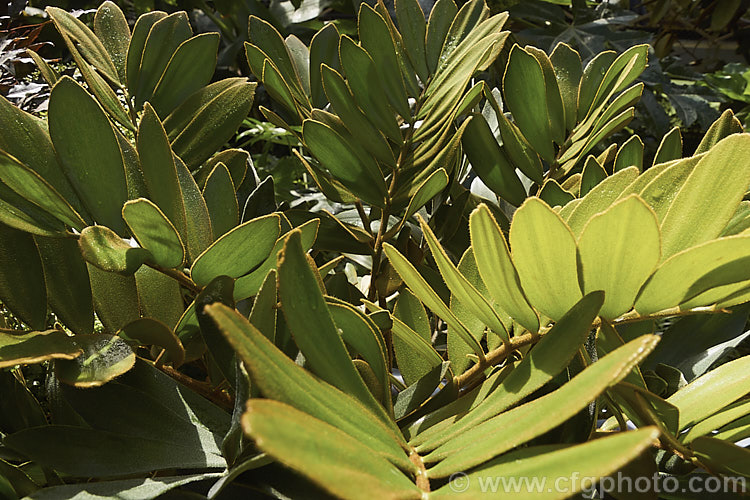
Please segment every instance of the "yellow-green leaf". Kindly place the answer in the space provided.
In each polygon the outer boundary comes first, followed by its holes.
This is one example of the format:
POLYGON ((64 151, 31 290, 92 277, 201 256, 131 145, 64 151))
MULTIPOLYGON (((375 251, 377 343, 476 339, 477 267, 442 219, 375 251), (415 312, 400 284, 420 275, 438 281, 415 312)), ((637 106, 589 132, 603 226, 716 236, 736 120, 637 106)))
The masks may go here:
POLYGON ((531 305, 540 312, 555 320, 561 318, 582 296, 578 283, 576 259, 576 241, 573 233, 565 222, 551 208, 538 198, 529 198, 514 214, 509 237, 512 254, 522 287, 531 305))
POLYGON ((723 139, 706 154, 695 167, 671 205, 662 223, 662 258, 665 259, 684 249, 691 247, 716 237, 728 223, 750 184, 750 140, 750 134, 737 134, 723 139))
POLYGON ((384 244, 384 250, 392 265, 404 281, 424 304, 449 324, 451 324, 456 328, 456 332, 461 338, 465 342, 471 347, 474 352, 480 359, 484 359, 484 351, 474 337, 450 310, 448 307, 408 260, 402 255, 392 245, 384 244))
MULTIPOLYGON (((251 400, 242 418, 242 425, 246 434, 252 438, 260 449, 288 467, 303 475, 336 497, 353 499, 380 498, 395 498, 419 500, 423 493, 409 477, 384 458, 373 453, 361 442, 333 426, 285 404, 273 401, 251 400)), ((406 460, 406 451, 401 452, 406 460)))
POLYGON ((517 272, 510 255, 504 235, 486 205, 482 204, 470 215, 470 227, 472 246, 479 271, 483 280, 496 304, 512 318, 531 332, 539 331, 539 319, 537 313, 529 304, 523 292, 517 272))
POLYGON ((581 282, 584 293, 602 289, 605 293, 605 301, 600 313, 605 319, 611 320, 630 310, 641 287, 659 263, 660 251, 660 237, 658 223, 653 211, 636 195, 631 195, 590 220, 585 227, 578 241, 578 249, 581 267, 581 282), (638 243, 634 245, 632 240, 637 234, 638 243))

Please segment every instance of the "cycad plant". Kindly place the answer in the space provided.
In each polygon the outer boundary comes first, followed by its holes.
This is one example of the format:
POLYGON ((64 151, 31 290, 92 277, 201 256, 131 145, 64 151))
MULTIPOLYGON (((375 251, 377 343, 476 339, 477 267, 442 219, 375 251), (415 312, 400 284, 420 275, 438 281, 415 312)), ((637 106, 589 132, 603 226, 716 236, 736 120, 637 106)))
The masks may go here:
POLYGON ((637 135, 618 145, 606 142, 633 117, 648 48, 599 55, 584 66, 574 49, 559 44, 549 55, 532 47, 507 46, 506 14, 490 15, 485 3, 438 0, 428 20, 414 0, 398 0, 393 18, 382 3, 360 7, 356 40, 326 24, 307 45, 252 16, 246 54, 250 69, 278 107, 259 109, 266 119, 299 139, 296 157, 336 214, 308 206, 278 207, 266 181, 260 184, 246 150, 223 149, 251 108, 256 84, 239 77, 212 82, 217 43, 215 34, 193 35, 185 14, 149 13, 130 28, 114 3, 101 4, 92 29, 62 9, 48 9, 80 72, 82 81, 58 75, 36 58, 53 91, 46 119, 30 116, 0 98, 0 299, 19 321, 0 332, 0 418, 0 493, 10 498, 124 497, 155 498, 177 488, 215 498, 261 493, 273 497, 403 498, 478 497, 566 498, 591 488, 591 481, 616 473, 635 478, 656 473, 684 483, 707 474, 747 477, 748 452, 734 443, 750 435, 748 358, 723 356, 743 339, 750 291, 747 187, 750 183, 750 138, 729 111, 713 125, 693 155, 684 157, 678 129, 667 135, 649 166, 637 135), (521 490, 486 486, 499 478, 547 480, 542 492, 522 482, 521 490), (478 177, 486 187, 482 198, 468 187, 478 177))

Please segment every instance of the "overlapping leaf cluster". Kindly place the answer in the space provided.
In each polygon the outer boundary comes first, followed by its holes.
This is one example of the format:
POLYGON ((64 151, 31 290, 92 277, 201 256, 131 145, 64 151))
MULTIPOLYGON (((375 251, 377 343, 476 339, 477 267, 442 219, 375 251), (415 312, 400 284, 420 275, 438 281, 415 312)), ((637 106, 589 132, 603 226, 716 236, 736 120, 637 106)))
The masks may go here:
MULTIPOLYGON (((246 150, 223 149, 251 109, 256 84, 237 77, 212 82, 219 36, 193 33, 185 14, 148 13, 130 29, 120 9, 106 1, 96 12, 93 31, 64 10, 48 9, 81 74, 81 81, 58 76, 40 58, 36 61, 52 88, 48 118, 41 120, 0 99, 0 299, 29 329, 0 331, 0 390, 12 396, 0 402, 0 492, 13 499, 85 496, 152 498, 192 483, 211 499, 252 488, 269 496, 427 498, 487 496, 480 477, 600 477, 620 471, 637 477, 660 471, 687 483, 697 473, 750 476, 747 451, 733 443, 750 435, 747 357, 725 362, 725 347, 739 345, 750 311, 748 204, 750 137, 729 111, 714 124, 692 156, 684 156, 679 129, 665 135, 655 159, 647 166, 639 137, 607 145, 610 135, 628 124, 643 85, 634 82, 645 68, 647 46, 602 53, 583 66, 579 54, 562 43, 548 55, 535 47, 506 46, 505 13, 492 16, 483 1, 438 0, 428 20, 415 0, 398 0, 394 20, 382 2, 359 8, 357 40, 326 24, 307 46, 292 35, 285 38, 265 20, 250 16, 246 57, 251 70, 278 107, 259 109, 268 121, 294 134, 301 146, 295 153, 319 191, 343 211, 337 213, 276 206, 269 182, 259 183, 246 150), (46 368, 44 389, 32 394, 25 375, 39 364, 46 368), (456 492, 449 480, 455 473, 467 473, 468 489, 456 492), (483 199, 466 186, 476 177, 484 183, 483 199), (491 89, 493 71, 501 75, 501 89, 491 89), (359 263, 363 277, 343 257, 359 263)), ((578 491, 547 491, 538 498, 564 498, 578 491)))

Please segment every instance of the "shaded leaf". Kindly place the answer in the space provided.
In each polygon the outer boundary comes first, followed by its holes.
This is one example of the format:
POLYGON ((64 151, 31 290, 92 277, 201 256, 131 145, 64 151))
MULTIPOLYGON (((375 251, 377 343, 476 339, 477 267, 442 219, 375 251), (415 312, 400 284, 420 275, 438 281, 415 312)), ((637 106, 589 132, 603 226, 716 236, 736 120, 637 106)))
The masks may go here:
POLYGON ((83 349, 73 341, 73 337, 69 336, 62 331, 56 330, 39 331, 27 333, 5 330, 0 332, 0 368, 12 367, 16 365, 33 364, 53 359, 72 359, 83 354, 83 349))
POLYGON ((52 90, 49 105, 49 127, 51 136, 63 170, 89 212, 98 223, 105 225, 122 234, 126 231, 121 215, 121 208, 128 197, 123 158, 115 131, 101 108, 91 96, 79 85, 69 77, 62 77, 52 90))
POLYGON ((166 268, 176 268, 181 266, 185 257, 185 252, 180 238, 174 227, 157 206, 147 199, 141 198, 129 201, 123 206, 123 218, 141 247, 149 251, 154 264, 166 268))
POLYGON ((80 355, 72 359, 64 359, 55 361, 55 374, 60 381, 79 387, 96 387, 106 383, 131 369, 135 362, 135 354, 129 345, 119 337, 99 334, 97 335, 77 335, 71 339, 73 344, 84 352, 80 355))

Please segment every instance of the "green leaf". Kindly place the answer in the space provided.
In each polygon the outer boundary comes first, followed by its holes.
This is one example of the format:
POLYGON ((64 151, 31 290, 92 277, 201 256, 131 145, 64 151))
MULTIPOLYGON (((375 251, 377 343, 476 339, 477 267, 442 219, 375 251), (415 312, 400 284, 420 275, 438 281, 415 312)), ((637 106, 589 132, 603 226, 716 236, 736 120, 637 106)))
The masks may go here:
POLYGON ((559 207, 564 207, 576 199, 572 193, 562 188, 560 184, 555 179, 548 179, 543 185, 537 196, 550 206, 556 209, 559 207))
POLYGON ((496 111, 499 128, 503 143, 502 148, 515 167, 535 182, 539 183, 543 183, 543 169, 541 161, 538 154, 531 146, 515 124, 508 120, 499 108, 496 111))
POLYGON ((698 378, 669 397, 666 401, 679 408, 679 430, 684 429, 712 415, 728 405, 736 401, 750 392, 750 356, 745 356, 723 364, 698 378))
POLYGON ((340 67, 340 63, 338 55, 339 37, 338 31, 334 23, 328 23, 313 36, 310 45, 310 75, 311 97, 312 103, 315 108, 324 108, 327 103, 326 95, 324 91, 322 80, 321 69, 322 65, 325 64, 335 70, 340 67))
POLYGON ((174 160, 186 213, 191 215, 186 220, 186 236, 183 240, 186 248, 189 262, 193 261, 214 242, 209 212, 204 199, 191 173, 179 157, 175 156, 174 160))
POLYGON ((35 236, 34 240, 38 249, 42 264, 47 292, 47 300, 51 309, 62 323, 76 334, 93 334, 93 319, 94 315, 90 280, 86 265, 81 255, 77 241, 73 239, 51 238, 35 236))
POLYGON ((695 167, 671 205, 662 223, 662 259, 666 259, 679 251, 715 238, 727 224, 741 200, 750 182, 750 164, 744 160, 750 155, 750 134, 738 134, 726 138, 713 147, 695 167), (709 212, 712 217, 704 217, 709 212))
POLYGON ((0 123, 3 127, 3 134, 0 134, 0 149, 14 158, 27 167, 33 170, 55 189, 85 220, 90 220, 90 216, 84 210, 81 202, 61 167, 44 121, 23 111, 0 95, 0 123))
MULTIPOLYGON (((283 105, 289 113, 293 116, 300 114, 301 112, 298 108, 291 89, 271 60, 265 58, 262 64, 261 79, 267 91, 272 98, 283 105)), ((249 45, 247 51, 249 61, 250 55, 249 45)))
POLYGON ((596 159, 594 156, 589 156, 585 162, 580 185, 579 196, 583 197, 592 189, 602 181, 607 178, 607 172, 596 159))
POLYGON ((374 496, 380 498, 421 498, 421 491, 410 478, 382 457, 371 453, 367 447, 353 437, 331 425, 282 403, 273 401, 250 400, 242 421, 244 432, 255 440, 257 446, 286 466, 302 474, 333 495, 342 498, 361 498, 374 496))
POLYGON ((110 85, 80 53, 76 47, 76 44, 63 34, 63 37, 74 60, 89 90, 96 98, 107 113, 122 126, 130 130, 134 129, 133 124, 119 99, 117 95, 110 85))
POLYGON ((184 263, 185 253, 180 237, 172 224, 153 202, 147 199, 140 198, 136 200, 128 201, 123 208, 123 217, 130 230, 142 248, 149 251, 154 264, 166 268, 178 268, 184 263))
POLYGON ((555 159, 555 154, 548 116, 548 107, 543 70, 538 61, 530 54, 519 46, 514 46, 511 50, 506 71, 503 80, 503 92, 506 104, 520 130, 543 159, 551 163, 555 159))
POLYGON ((196 306, 194 300, 185 310, 179 320, 175 328, 175 332, 186 350, 185 362, 193 361, 202 357, 206 351, 206 347, 201 334, 200 327, 195 310, 196 306))
POLYGON ((434 172, 417 187, 410 199, 404 215, 400 223, 401 225, 405 224, 408 220, 431 200, 446 188, 449 182, 449 178, 447 172, 441 168, 434 172))
POLYGON ((600 313, 603 318, 611 320, 630 310, 642 285, 650 276, 660 261, 660 236, 658 222, 654 213, 637 195, 632 195, 612 206, 606 211, 591 218, 585 227, 578 241, 578 253, 582 272, 580 277, 583 293, 599 290, 605 291, 605 302, 600 313), (638 234, 638 245, 633 245, 632 236, 638 234))
POLYGON ((73 359, 84 352, 81 346, 75 343, 71 337, 59 330, 38 331, 26 333, 3 330, 0 334, 0 368, 12 367, 16 365, 34 364, 53 359, 73 359))
POLYGON ((427 66, 426 51, 426 26, 425 15, 418 1, 414 0, 400 0, 395 3, 396 16, 398 23, 399 31, 402 37, 405 52, 421 81, 426 82, 429 78, 430 71, 427 66))
POLYGON ((205 200, 207 208, 211 218, 211 224, 213 231, 214 239, 217 239, 239 224, 239 210, 235 185, 233 184, 231 175, 227 167, 222 163, 218 163, 209 174, 203 192, 203 196, 205 200))
POLYGON ((71 385, 84 388, 97 387, 132 369, 136 359, 135 354, 128 344, 121 337, 99 334, 94 335, 75 335, 72 342, 84 352, 74 359, 64 359, 55 361, 55 374, 59 380, 71 385))
POLYGON ((462 5, 454 19, 452 21, 444 41, 440 57, 442 63, 450 59, 453 55, 458 53, 458 46, 476 29, 479 24, 487 19, 489 13, 489 9, 483 0, 473 0, 462 5))
POLYGON ((113 83, 119 84, 119 80, 117 70, 104 45, 90 29, 78 19, 64 10, 56 7, 47 7, 46 11, 52 19, 56 27, 66 40, 70 46, 74 41, 84 57, 105 76, 113 83))
POLYGON ((134 342, 144 346, 158 346, 165 350, 165 355, 162 359, 162 362, 172 362, 176 367, 182 364, 185 358, 185 352, 184 348, 179 340, 172 330, 161 322, 151 318, 141 318, 125 326, 116 334, 127 341, 134 342))
POLYGON ((47 298, 42 263, 32 235, 0 224, 0 300, 12 313, 32 328, 40 330, 44 328, 47 322, 47 298))
POLYGON ((34 50, 27 49, 26 53, 33 61, 39 70, 42 77, 47 83, 48 85, 52 86, 56 83, 59 78, 59 74, 40 56, 34 50))
POLYGON ((742 233, 744 231, 750 227, 750 201, 743 200, 737 208, 732 218, 719 236, 730 236, 742 233))
POLYGON ((199 166, 225 144, 236 132, 242 122, 247 116, 253 101, 256 84, 248 82, 243 78, 232 78, 213 83, 193 93, 164 120, 164 126, 171 141, 173 150, 187 165, 192 170, 199 166))
POLYGON ((451 438, 424 458, 425 463, 438 463, 427 470, 431 478, 442 477, 477 466, 542 434, 565 422, 606 390, 621 380, 654 348, 659 339, 652 334, 634 340, 610 353, 589 366, 557 390, 503 413, 451 438))
POLYGON ((715 145, 727 136, 737 133, 743 133, 743 128, 741 122, 735 116, 731 109, 727 109, 722 114, 709 128, 695 151, 694 155, 696 155, 707 152, 715 145))
POLYGON ((579 235, 590 218, 598 213, 602 212, 612 205, 631 183, 635 181, 639 174, 639 170, 635 167, 629 167, 614 174, 608 177, 594 188, 575 206, 567 217, 567 222, 574 234, 579 235))
POLYGON ((4 184, 29 201, 67 225, 79 230, 86 226, 86 222, 81 217, 54 188, 37 173, 24 165, 14 158, 0 151, 0 179, 4 184))
POLYGON ((81 232, 79 240, 80 251, 86 261, 105 271, 126 275, 132 274, 146 262, 154 260, 151 254, 147 249, 132 246, 106 226, 88 226, 81 232))
POLYGON ((480 359, 484 359, 484 352, 482 348, 474 337, 450 310, 443 301, 407 259, 403 256, 392 246, 386 243, 384 246, 385 253, 394 268, 403 280, 424 304, 449 324, 455 327, 455 332, 473 351, 480 359))
POLYGON ((554 68, 555 74, 560 92, 563 102, 566 126, 566 130, 572 130, 577 123, 578 91, 583 71, 581 58, 578 52, 565 43, 560 42, 555 47, 550 56, 551 62, 554 68))
POLYGON ((283 79, 290 87, 296 100, 302 103, 306 102, 307 98, 302 89, 300 80, 288 49, 282 37, 276 29, 268 22, 251 14, 248 24, 249 42, 256 46, 271 60, 283 79))
POLYGON ((99 6, 94 18, 94 32, 105 48, 116 70, 120 82, 125 83, 127 78, 126 71, 127 53, 131 38, 130 29, 126 18, 122 11, 116 4, 110 1, 106 1, 99 6))
POLYGON ((531 305, 537 310, 555 320, 563 316, 582 296, 578 283, 576 260, 576 241, 573 233, 565 222, 547 205, 537 198, 529 198, 514 214, 509 237, 513 258, 522 287, 531 305))
MULTIPOLYGON (((310 86, 310 59, 308 47, 298 38, 294 34, 287 36, 284 42, 290 55, 294 67, 299 77, 302 88, 305 96, 309 96, 311 91, 310 86)), ((309 108, 309 104, 304 98, 302 105, 309 108)))
POLYGON ((409 443, 417 446, 420 451, 433 449, 445 442, 454 434, 470 429, 510 408, 541 387, 566 368, 574 356, 588 337, 592 324, 604 300, 604 293, 594 292, 584 297, 543 336, 518 365, 513 368, 510 372, 484 399, 469 412, 450 417, 418 434, 409 443))
POLYGON ((400 292, 395 304, 393 312, 394 319, 393 330, 393 348, 399 370, 406 384, 411 385, 415 383, 429 372, 436 366, 434 357, 424 353, 425 349, 420 342, 416 349, 411 345, 416 341, 412 338, 415 334, 427 343, 427 347, 431 349, 430 342, 432 332, 428 316, 421 302, 409 289, 405 289, 400 292), (401 337, 407 335, 406 340, 401 337), (408 328, 412 332, 406 332, 408 328))
POLYGON ((444 362, 437 366, 417 381, 399 393, 394 403, 394 412, 396 420, 400 420, 410 416, 431 397, 439 387, 441 381, 445 379, 451 362, 444 362))
POLYGON ((598 54, 585 65, 578 92, 578 99, 577 116, 578 122, 582 121, 588 116, 595 98, 598 90, 608 70, 612 65, 616 58, 616 52, 608 50, 598 54))
POLYGON ((470 216, 470 227, 472 247, 479 271, 490 294, 499 307, 528 330, 536 333, 539 329, 539 319, 537 313, 529 304, 521 287, 520 280, 514 265, 503 233, 486 205, 482 204, 470 216))
POLYGON ((192 94, 211 82, 215 70, 220 37, 218 33, 203 33, 182 42, 174 53, 159 80, 149 100, 153 105, 157 113, 161 116, 166 116, 192 94))
POLYGON ((679 127, 674 127, 663 137, 655 156, 653 164, 665 163, 677 159, 682 158, 682 148, 683 150, 682 138, 679 127))
POLYGON ((546 91, 546 99, 547 103, 550 132, 555 143, 562 145, 566 139, 566 119, 564 105, 556 74, 550 59, 544 51, 532 46, 527 46, 525 50, 535 57, 542 69, 546 91))
MULTIPOLYGON (((277 264, 276 258, 278 253, 283 247, 285 240, 291 233, 287 232, 276 240, 274 246, 266 260, 250 273, 237 279, 235 283, 235 300, 238 301, 255 295, 259 290, 269 271, 276 268, 277 264)), ((303 251, 307 252, 311 248, 316 240, 320 223, 320 219, 312 219, 302 224, 297 228, 300 232, 301 236, 303 251)))
MULTIPOLYGON (((248 172, 248 166, 251 161, 250 154, 244 150, 238 149, 228 149, 218 153, 206 162, 201 170, 202 173, 205 168, 205 174, 209 174, 219 163, 223 163, 230 173, 233 185, 239 188, 242 184, 246 177, 248 172)), ((205 182, 202 182, 200 186, 205 187, 205 182)), ((250 176, 254 176, 251 171, 250 176)), ((248 182, 251 180, 248 177, 248 182)))
MULTIPOLYGON (((661 169, 654 178, 643 187, 639 194, 644 201, 654 210, 660 222, 662 222, 677 195, 685 183, 690 174, 702 157, 689 157, 667 164, 663 164, 665 168, 661 169)), ((638 187, 635 185, 641 183, 640 177, 636 183, 635 181, 629 190, 638 187)), ((654 166, 649 171, 655 170, 654 166)))
POLYGON ((393 108, 406 120, 411 119, 411 113, 407 98, 406 89, 401 75, 395 43, 385 19, 366 3, 362 3, 359 8, 358 21, 358 32, 361 45, 371 57, 381 77, 386 97, 393 108))
POLYGON ((384 136, 373 125, 357 105, 351 92, 340 74, 325 64, 321 67, 323 85, 331 105, 358 143, 379 161, 393 168, 397 165, 393 152, 384 136))
POLYGON ((474 169, 485 184, 499 196, 514 205, 520 205, 526 197, 526 191, 504 151, 500 148, 491 129, 482 115, 477 113, 466 119, 469 123, 461 138, 463 149, 474 169))
POLYGON ((297 365, 243 317, 236 312, 220 304, 205 307, 208 313, 221 329, 245 365, 253 380, 264 397, 285 403, 313 417, 328 423, 351 436, 374 453, 385 457, 402 467, 409 469, 408 461, 403 454, 406 445, 398 429, 390 419, 380 419, 353 397, 338 390, 297 365))
POLYGON ((642 316, 677 306, 710 288, 744 280, 743 268, 750 253, 750 236, 739 235, 719 239, 702 244, 674 255, 660 265, 641 291, 635 304, 635 308, 642 316))
MULTIPOLYGON (((328 308, 332 318, 345 344, 353 348, 370 367, 381 387, 386 388, 390 386, 389 374, 386 367, 385 349, 386 345, 376 327, 370 323, 366 316, 349 304, 329 301, 328 308)), ((383 398, 383 404, 389 404, 391 397, 383 398)))
MULTIPOLYGON (((579 474, 583 477, 594 479, 614 473, 650 448, 659 435, 659 431, 651 426, 634 432, 621 433, 555 451, 516 458, 512 460, 510 455, 493 460, 463 478, 470 487, 460 495, 464 498, 482 498, 487 490, 482 488, 483 480, 490 477, 507 478, 508 482, 512 479, 535 478, 542 484, 568 484, 569 479, 579 474)), ((544 499, 558 499, 577 492, 589 484, 584 481, 579 482, 574 487, 559 491, 539 490, 524 481, 519 481, 521 489, 493 491, 493 498, 518 498, 520 494, 523 498, 544 499)), ((453 493, 449 486, 444 486, 430 495, 435 498, 450 497, 453 493)))
POLYGON ((279 295, 286 322, 311 371, 327 382, 354 396, 371 410, 383 416, 385 412, 366 387, 353 365, 326 305, 320 289, 302 248, 300 231, 294 230, 290 234, 278 256, 279 295))
POLYGON ((142 266, 135 274, 139 302, 143 317, 153 318, 171 327, 177 325, 185 309, 183 297, 179 282, 174 278, 166 275, 148 266, 142 266))
POLYGON ((218 276, 224 275, 237 278, 246 274, 264 261, 269 255, 279 235, 280 229, 280 220, 278 215, 272 214, 251 220, 235 228, 220 238, 196 258, 191 269, 191 276, 197 285, 205 285, 218 276))
POLYGON ((644 144, 638 135, 634 135, 619 147, 615 160, 614 172, 617 172, 631 166, 636 166, 641 172, 643 168, 643 156, 644 144))
POLYGON ((337 179, 355 194, 367 202, 376 206, 383 206, 388 192, 383 176, 373 158, 357 144, 348 142, 334 130, 321 122, 313 120, 306 120, 303 125, 303 135, 305 143, 311 151, 331 173, 337 179))
POLYGON ((396 144, 401 144, 403 141, 395 115, 388 103, 388 98, 384 89, 380 71, 366 50, 359 46, 349 37, 343 36, 340 41, 339 51, 342 65, 349 87, 357 102, 365 114, 384 135, 396 144))
POLYGON ((128 48, 126 62, 126 70, 128 87, 132 93, 137 89, 139 76, 140 66, 145 44, 150 31, 154 24, 168 15, 164 12, 160 11, 152 11, 139 16, 133 28, 132 34, 128 48))
MULTIPOLYGON (((596 94, 591 103, 590 108, 584 111, 594 110, 600 105, 606 102, 613 96, 624 89, 629 85, 643 72, 647 65, 649 44, 641 44, 632 47, 621 54, 612 62, 598 87, 596 94)), ((598 75, 590 81, 595 81, 599 78, 598 75)), ((583 93, 583 84, 581 90, 583 93)))
MULTIPOLYGON (((195 309, 202 337, 212 360, 221 375, 235 391, 237 378, 235 353, 228 341, 222 334, 221 330, 206 312, 204 308, 215 303, 220 303, 230 308, 235 308, 235 303, 233 297, 234 280, 227 276, 217 276, 211 280, 195 298, 195 309)), ((220 376, 216 376, 212 382, 218 384, 222 380, 220 376)))
POLYGON ((128 197, 131 199, 148 196, 148 191, 144 180, 139 157, 135 145, 130 140, 126 138, 118 130, 117 138, 122 152, 125 168, 126 181, 128 193, 128 197))
POLYGON ((457 269, 443 249, 432 231, 422 218, 418 217, 423 234, 443 278, 451 292, 452 296, 459 300, 463 306, 470 310, 475 316, 502 338, 504 342, 509 342, 508 332, 498 313, 487 300, 463 274, 457 269))
POLYGON ((711 466, 711 470, 720 473, 735 476, 739 476, 750 477, 750 452, 744 448, 734 444, 711 437, 699 437, 690 445, 698 458, 711 466))
POLYGON ((207 455, 195 446, 182 446, 169 443, 157 439, 62 425, 52 425, 41 427, 31 428, 6 437, 7 445, 38 462, 65 474, 81 477, 111 477, 150 473, 154 471, 173 469, 216 469, 225 467, 225 461, 219 455, 207 455))
POLYGON ((126 276, 101 270, 93 265, 87 264, 90 279, 95 311, 108 333, 114 333, 127 324, 139 318, 140 314, 138 292, 136 280, 133 276, 126 276))
MULTIPOLYGON (((458 271, 478 293, 481 297, 488 297, 487 301, 496 313, 504 328, 500 334, 488 329, 486 324, 480 317, 474 313, 474 308, 471 303, 464 304, 457 294, 451 294, 450 301, 450 309, 461 322, 471 332, 478 342, 482 341, 486 331, 487 350, 493 349, 505 341, 505 330, 509 332, 513 323, 509 316, 497 308, 494 303, 490 302, 486 286, 483 282, 478 270, 474 256, 473 249, 469 248, 463 254, 458 264, 458 271)), ((464 372, 474 363, 471 358, 472 352, 471 348, 462 341, 458 336, 453 333, 455 329, 449 325, 447 333, 447 351, 453 373, 460 374, 464 372)))
POLYGON ((123 158, 115 131, 101 108, 91 96, 79 85, 69 77, 62 77, 52 90, 49 105, 49 130, 62 168, 88 211, 98 223, 105 225, 122 234, 126 231, 121 215, 121 207, 128 198, 123 158))
POLYGON ((278 301, 277 292, 277 273, 275 269, 271 269, 264 280, 254 300, 252 309, 248 318, 249 322, 254 326, 267 338, 272 342, 275 342, 277 322, 277 305, 278 301))
POLYGON ((174 53, 180 45, 191 37, 193 33, 186 13, 182 12, 176 12, 156 21, 150 28, 144 44, 139 64, 137 86, 130 86, 130 90, 134 94, 136 109, 140 109, 143 103, 150 100, 158 83, 165 71, 174 53))
POLYGON ((747 418, 750 413, 750 402, 743 400, 739 400, 693 426, 690 429, 680 440, 686 444, 701 436, 710 434, 714 431, 743 417, 747 418))
POLYGON ((147 500, 157 498, 177 488, 196 482, 219 478, 223 473, 204 473, 200 474, 171 476, 163 476, 152 478, 146 478, 99 481, 80 484, 72 484, 57 486, 51 486, 37 491, 28 497, 34 500, 53 500, 59 498, 73 498, 87 496, 106 498, 120 496, 136 498, 147 500))
POLYGON ((458 11, 458 8, 453 0, 438 0, 433 6, 430 12, 429 21, 427 25, 425 44, 425 53, 428 67, 430 74, 434 74, 440 65, 440 58, 444 42, 451 24, 458 11))

